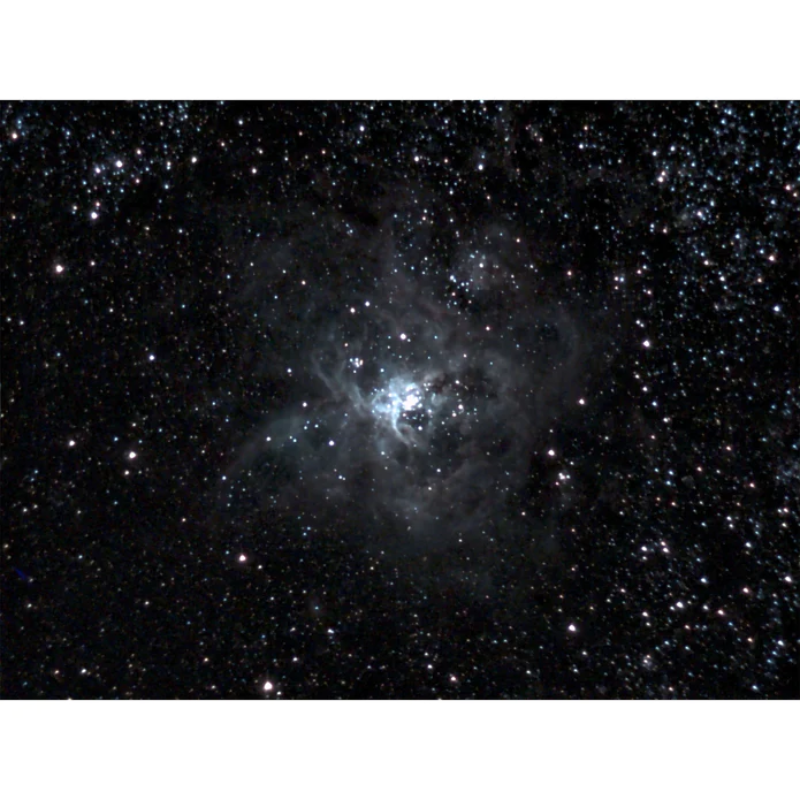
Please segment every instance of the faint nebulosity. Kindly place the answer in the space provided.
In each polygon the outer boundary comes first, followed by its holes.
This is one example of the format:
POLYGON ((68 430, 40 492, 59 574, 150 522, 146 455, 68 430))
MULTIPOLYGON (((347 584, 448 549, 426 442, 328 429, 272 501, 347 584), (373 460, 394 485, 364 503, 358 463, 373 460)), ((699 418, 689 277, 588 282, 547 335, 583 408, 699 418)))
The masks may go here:
POLYGON ((6 103, 0 109, 2 264, 3 696, 37 698, 773 698, 798 696, 798 500, 800 460, 798 340, 800 108, 796 103, 6 103))

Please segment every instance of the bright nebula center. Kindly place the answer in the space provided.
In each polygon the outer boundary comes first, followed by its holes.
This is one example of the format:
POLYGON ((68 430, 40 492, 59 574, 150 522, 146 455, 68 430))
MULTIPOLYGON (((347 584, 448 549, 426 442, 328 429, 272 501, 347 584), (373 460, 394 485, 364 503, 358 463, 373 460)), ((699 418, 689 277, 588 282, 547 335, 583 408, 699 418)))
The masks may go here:
POLYGON ((407 387, 406 391, 408 392, 403 402, 403 408, 407 411, 411 410, 421 403, 421 399, 417 393, 414 385, 407 387))
MULTIPOLYGON (((385 422, 402 441, 406 438, 401 427, 402 423, 411 424, 410 417, 414 415, 426 413, 423 397, 423 390, 417 383, 402 379, 396 378, 375 393, 369 405, 370 413, 379 421, 385 422)), ((415 427, 420 428, 418 420, 415 427)))

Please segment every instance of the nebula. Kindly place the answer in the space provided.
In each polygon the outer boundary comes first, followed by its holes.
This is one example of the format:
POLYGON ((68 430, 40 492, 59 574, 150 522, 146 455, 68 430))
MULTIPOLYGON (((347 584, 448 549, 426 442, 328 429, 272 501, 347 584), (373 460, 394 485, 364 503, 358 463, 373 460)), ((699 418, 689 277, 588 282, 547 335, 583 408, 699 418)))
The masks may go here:
POLYGON ((487 549, 536 538, 553 529, 550 509, 538 516, 508 513, 530 489, 531 464, 548 460, 547 449, 560 420, 571 413, 588 378, 588 337, 576 313, 547 297, 523 236, 494 222, 449 249, 429 236, 403 236, 394 218, 370 226, 317 210, 296 221, 290 233, 256 245, 246 259, 238 298, 249 322, 252 390, 264 399, 259 419, 236 447, 236 456, 226 471, 223 496, 232 513, 255 504, 269 520, 314 520, 341 535, 355 538, 371 552, 398 558, 457 550, 485 560, 487 549), (302 314, 288 312, 302 306, 302 314))

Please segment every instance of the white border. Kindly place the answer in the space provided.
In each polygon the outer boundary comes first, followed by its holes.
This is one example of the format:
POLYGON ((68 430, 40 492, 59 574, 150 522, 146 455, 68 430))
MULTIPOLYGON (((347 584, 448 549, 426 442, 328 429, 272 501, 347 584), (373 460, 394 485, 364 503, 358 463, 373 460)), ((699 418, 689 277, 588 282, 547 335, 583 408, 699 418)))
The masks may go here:
POLYGON ((554 2, 501 0, 490 3, 457 3, 422 0, 385 4, 352 0, 341 2, 257 3, 234 0, 221 4, 189 4, 172 0, 148 0, 115 6, 98 0, 47 4, 40 1, 7 3, 3 10, 3 44, 0 50, 0 99, 743 99, 797 99, 800 95, 796 50, 800 5, 779 0, 762 0, 758 3, 675 0, 659 4, 628 0, 554 2))

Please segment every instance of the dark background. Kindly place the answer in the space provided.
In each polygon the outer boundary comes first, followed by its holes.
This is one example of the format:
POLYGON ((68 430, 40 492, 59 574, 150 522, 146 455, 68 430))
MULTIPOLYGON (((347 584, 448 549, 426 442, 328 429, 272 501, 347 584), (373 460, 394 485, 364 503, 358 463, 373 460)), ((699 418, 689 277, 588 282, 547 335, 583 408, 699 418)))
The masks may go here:
MULTIPOLYGON (((798 354, 797 330, 800 109, 795 103, 711 103, 296 103, 5 103, 0 109, 2 308, 2 695, 9 698, 367 698, 797 698, 798 354), (383 485, 371 502, 369 469, 359 489, 329 496, 328 463, 306 454, 283 461, 258 448, 270 419, 294 419, 303 396, 324 417, 331 401, 310 369, 322 346, 343 328, 352 291, 394 307, 390 324, 420 317, 422 297, 448 331, 475 331, 489 318, 540 332, 498 386, 476 381, 478 399, 510 388, 523 394, 528 424, 514 446, 507 419, 477 422, 476 441, 497 443, 498 459, 461 455, 461 465, 479 464, 493 481, 513 465, 486 518, 462 548, 452 536, 474 516, 459 494, 443 511, 442 536, 423 548, 402 545, 397 519, 380 517, 392 493, 383 485), (533 379, 544 341, 563 341, 570 331, 581 354, 553 385, 533 379), (486 286, 465 273, 470 248, 488 247, 504 278, 486 286)), ((366 439, 353 436, 347 466, 369 464, 366 439)), ((386 358, 368 330, 361 345, 381 363, 386 358)), ((416 350, 407 361, 415 369, 428 357, 416 350)))

